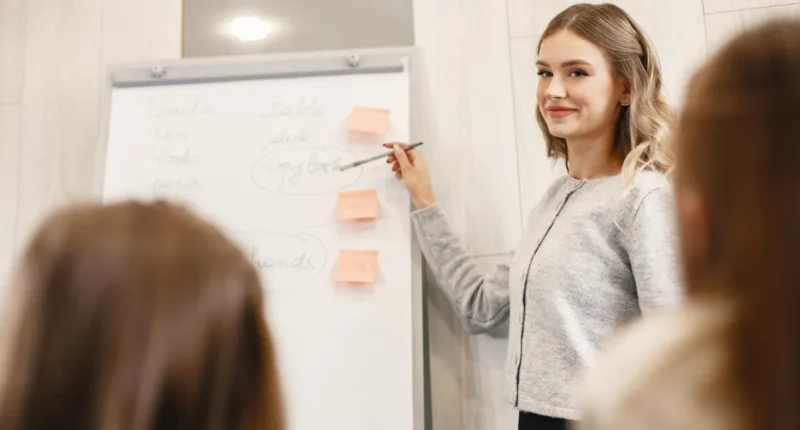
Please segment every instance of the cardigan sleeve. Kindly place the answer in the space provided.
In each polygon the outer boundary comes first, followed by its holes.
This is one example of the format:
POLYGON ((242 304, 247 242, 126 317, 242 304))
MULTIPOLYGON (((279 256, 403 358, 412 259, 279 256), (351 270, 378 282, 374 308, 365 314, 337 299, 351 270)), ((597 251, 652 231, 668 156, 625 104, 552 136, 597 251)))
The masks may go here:
POLYGON ((483 332, 495 326, 507 318, 509 311, 509 266, 505 264, 498 265, 493 273, 485 274, 479 271, 473 258, 468 255, 461 241, 452 229, 443 210, 437 205, 412 212, 412 221, 414 225, 417 239, 425 258, 439 285, 447 295, 466 329, 471 333, 483 332))
POLYGON ((645 194, 633 212, 627 243, 627 249, 632 273, 634 277, 639 304, 643 314, 655 309, 674 306, 680 302, 682 296, 681 271, 678 263, 677 240, 673 196, 669 187, 664 186, 655 189, 645 194))

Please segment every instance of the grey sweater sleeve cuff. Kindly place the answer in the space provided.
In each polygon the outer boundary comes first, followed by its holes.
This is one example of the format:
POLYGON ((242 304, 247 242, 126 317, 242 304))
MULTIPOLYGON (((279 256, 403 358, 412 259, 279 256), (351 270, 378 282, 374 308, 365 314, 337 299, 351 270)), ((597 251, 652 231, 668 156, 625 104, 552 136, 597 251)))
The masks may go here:
POLYGON ((416 210, 412 212, 411 216, 413 220, 417 223, 426 223, 430 221, 434 220, 438 218, 444 218, 445 216, 444 212, 441 208, 438 203, 430 206, 426 208, 416 210))

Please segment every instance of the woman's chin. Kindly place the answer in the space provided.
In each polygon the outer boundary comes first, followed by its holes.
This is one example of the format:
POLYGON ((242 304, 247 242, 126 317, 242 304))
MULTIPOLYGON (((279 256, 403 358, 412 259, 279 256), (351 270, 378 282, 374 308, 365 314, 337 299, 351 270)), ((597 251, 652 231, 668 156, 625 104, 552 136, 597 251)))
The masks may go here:
POLYGON ((560 127, 556 126, 554 127, 548 127, 548 130, 551 135, 557 138, 567 139, 574 134, 572 130, 567 129, 564 127, 560 127))

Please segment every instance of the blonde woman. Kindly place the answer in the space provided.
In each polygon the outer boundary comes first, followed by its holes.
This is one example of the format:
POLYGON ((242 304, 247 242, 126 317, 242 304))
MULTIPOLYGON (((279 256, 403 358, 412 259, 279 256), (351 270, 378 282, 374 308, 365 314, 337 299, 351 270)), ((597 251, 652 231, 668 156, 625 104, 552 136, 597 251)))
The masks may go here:
POLYGON ((590 430, 724 430, 797 429, 800 422, 798 387, 800 307, 798 288, 800 281, 800 121, 800 19, 771 21, 742 33, 717 52, 693 77, 679 123, 677 142, 679 163, 675 173, 676 197, 684 266, 687 274, 687 306, 631 326, 613 342, 587 380, 583 396, 586 419, 579 428, 590 430))
POLYGON ((565 161, 569 174, 554 181, 532 213, 512 261, 489 274, 479 272, 436 201, 423 157, 414 151, 404 152, 400 147, 388 161, 406 185, 417 210, 412 214, 417 237, 429 265, 470 332, 482 332, 510 317, 509 345, 506 370, 506 399, 520 410, 519 429, 562 429, 580 417, 573 387, 582 368, 593 363, 594 353, 619 324, 650 310, 675 304, 680 299, 679 276, 676 266, 672 195, 664 174, 672 164, 665 142, 670 113, 661 93, 661 71, 653 47, 637 24, 622 9, 610 4, 595 5, 581 4, 567 8, 551 21, 540 40, 537 65, 540 77, 537 92, 539 122, 545 137, 549 156, 565 161))

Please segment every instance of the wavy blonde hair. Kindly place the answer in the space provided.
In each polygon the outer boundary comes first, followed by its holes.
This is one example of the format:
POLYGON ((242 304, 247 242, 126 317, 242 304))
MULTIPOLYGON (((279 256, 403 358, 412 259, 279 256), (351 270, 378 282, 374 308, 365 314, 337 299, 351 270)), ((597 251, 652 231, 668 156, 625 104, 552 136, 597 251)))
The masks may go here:
MULTIPOLYGON (((660 64, 653 45, 643 31, 627 13, 616 5, 607 4, 577 4, 569 7, 557 15, 547 26, 538 44, 537 54, 545 38, 563 30, 569 30, 599 47, 605 54, 615 72, 626 79, 630 87, 632 101, 630 106, 622 106, 616 129, 615 149, 623 160, 622 170, 627 182, 632 182, 637 172, 647 169, 669 174, 674 163, 674 156, 668 144, 668 135, 673 119, 673 114, 662 93, 662 76, 660 64)), ((563 158, 568 168, 567 140, 551 135, 541 111, 537 109, 537 120, 543 132, 547 146, 548 158, 563 158)))

